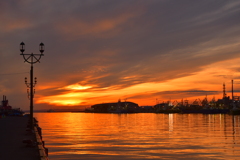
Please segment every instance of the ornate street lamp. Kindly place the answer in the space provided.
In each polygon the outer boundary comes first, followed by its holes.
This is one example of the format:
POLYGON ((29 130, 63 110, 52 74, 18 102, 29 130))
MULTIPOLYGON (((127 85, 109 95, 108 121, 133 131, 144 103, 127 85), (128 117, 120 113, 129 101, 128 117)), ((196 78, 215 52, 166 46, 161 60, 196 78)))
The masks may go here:
POLYGON ((41 63, 40 62, 41 57, 45 54, 43 54, 44 50, 44 44, 42 43, 40 43, 39 47, 39 51, 42 53, 38 54, 32 54, 34 53, 29 54, 25 54, 23 53, 25 50, 25 45, 22 41, 20 44, 20 48, 21 54, 19 55, 22 55, 25 61, 23 61, 31 64, 30 77, 30 83, 27 83, 27 79, 25 76, 25 84, 26 84, 29 89, 30 87, 30 94, 28 89, 28 94, 30 98, 30 128, 33 129, 33 98, 34 92, 33 88, 34 88, 37 82, 36 76, 35 78, 35 82, 33 82, 33 64, 37 63, 37 62, 41 63))

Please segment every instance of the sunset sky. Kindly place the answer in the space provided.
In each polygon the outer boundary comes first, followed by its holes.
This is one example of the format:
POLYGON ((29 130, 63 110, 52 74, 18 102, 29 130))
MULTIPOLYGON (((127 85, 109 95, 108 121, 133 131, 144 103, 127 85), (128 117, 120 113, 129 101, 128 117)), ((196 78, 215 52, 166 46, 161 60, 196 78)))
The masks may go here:
POLYGON ((24 111, 29 109, 29 101, 27 97, 27 88, 24 82, 25 76, 29 80, 30 64, 24 62, 19 50, 19 44, 23 41, 26 47, 25 53, 40 53, 38 49, 41 42, 45 43, 45 51, 40 63, 34 64, 34 75, 37 79, 36 91, 34 99, 34 110, 44 109, 71 108, 77 109, 88 107, 97 103, 116 102, 120 99, 137 103, 141 106, 148 105, 154 105, 158 102, 186 99, 192 101, 197 98, 201 99, 207 95, 210 101, 215 95, 215 99, 222 98, 223 83, 226 84, 227 95, 231 97, 231 80, 234 79, 234 84, 235 95, 240 95, 240 1, 234 0, 63 0, 51 1, 43 0, 39 1, 29 0, 5 0, 0 2, 0 95, 6 95, 13 108, 21 107, 24 111))

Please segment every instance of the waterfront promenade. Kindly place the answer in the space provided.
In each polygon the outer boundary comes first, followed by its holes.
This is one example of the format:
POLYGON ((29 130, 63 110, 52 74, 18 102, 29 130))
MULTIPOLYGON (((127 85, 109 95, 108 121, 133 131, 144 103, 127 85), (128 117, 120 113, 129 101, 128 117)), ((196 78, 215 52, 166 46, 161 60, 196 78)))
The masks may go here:
POLYGON ((40 156, 37 147, 26 147, 26 144, 22 142, 24 141, 22 140, 27 139, 35 140, 35 134, 27 134, 26 128, 27 128, 28 119, 30 119, 28 117, 24 117, 6 116, 8 117, 0 118, 0 159, 3 160, 31 160, 40 160, 40 156))

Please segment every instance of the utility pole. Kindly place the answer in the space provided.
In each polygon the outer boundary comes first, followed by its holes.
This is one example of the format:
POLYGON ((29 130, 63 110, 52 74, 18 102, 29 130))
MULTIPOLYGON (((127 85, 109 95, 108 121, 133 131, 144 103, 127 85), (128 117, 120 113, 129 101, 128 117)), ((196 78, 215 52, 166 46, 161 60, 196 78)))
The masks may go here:
POLYGON ((234 101, 234 97, 233 90, 233 79, 232 81, 232 101, 234 101))

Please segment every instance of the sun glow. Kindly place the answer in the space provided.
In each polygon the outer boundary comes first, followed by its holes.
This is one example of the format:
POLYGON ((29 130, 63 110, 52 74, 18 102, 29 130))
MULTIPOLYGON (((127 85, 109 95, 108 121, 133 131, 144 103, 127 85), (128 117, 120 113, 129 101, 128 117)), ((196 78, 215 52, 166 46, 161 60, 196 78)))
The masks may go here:
POLYGON ((83 90, 88 89, 93 87, 91 86, 84 86, 77 84, 72 84, 74 85, 70 85, 63 88, 67 89, 78 90, 83 90))
POLYGON ((52 103, 55 104, 68 105, 77 105, 81 103, 80 99, 79 101, 73 100, 53 100, 52 103))
MULTIPOLYGON (((226 89, 229 90, 231 79, 240 75, 234 71, 237 63, 240 59, 234 59, 232 60, 224 61, 213 64, 206 66, 200 71, 188 76, 177 78, 162 82, 148 82, 134 85, 124 88, 119 88, 114 86, 110 86, 101 88, 94 89, 99 84, 93 85, 89 85, 71 84, 59 89, 67 89, 64 93, 45 97, 41 97, 37 98, 37 103, 46 103, 58 106, 65 105, 75 106, 83 104, 88 106, 99 103, 116 102, 120 99, 127 99, 140 105, 156 105, 156 99, 162 101, 187 99, 191 101, 196 99, 205 97, 209 92, 208 98, 210 99, 214 97, 216 98, 222 98, 222 84, 226 82, 226 89), (228 64, 227 67, 222 67, 226 64, 228 64)), ((123 79, 128 79, 135 78, 134 76, 130 76, 123 79)))
POLYGON ((53 96, 49 96, 37 99, 36 103, 46 103, 59 106, 62 105, 78 105, 82 103, 84 98, 88 96, 88 93, 75 93, 70 91, 69 93, 58 95, 53 96))
POLYGON ((78 105, 82 102, 81 100, 71 99, 60 99, 52 97, 50 98, 51 97, 46 97, 48 98, 44 98, 43 100, 39 100, 36 102, 41 103, 46 103, 54 105, 70 105, 75 106, 73 105, 78 105))

